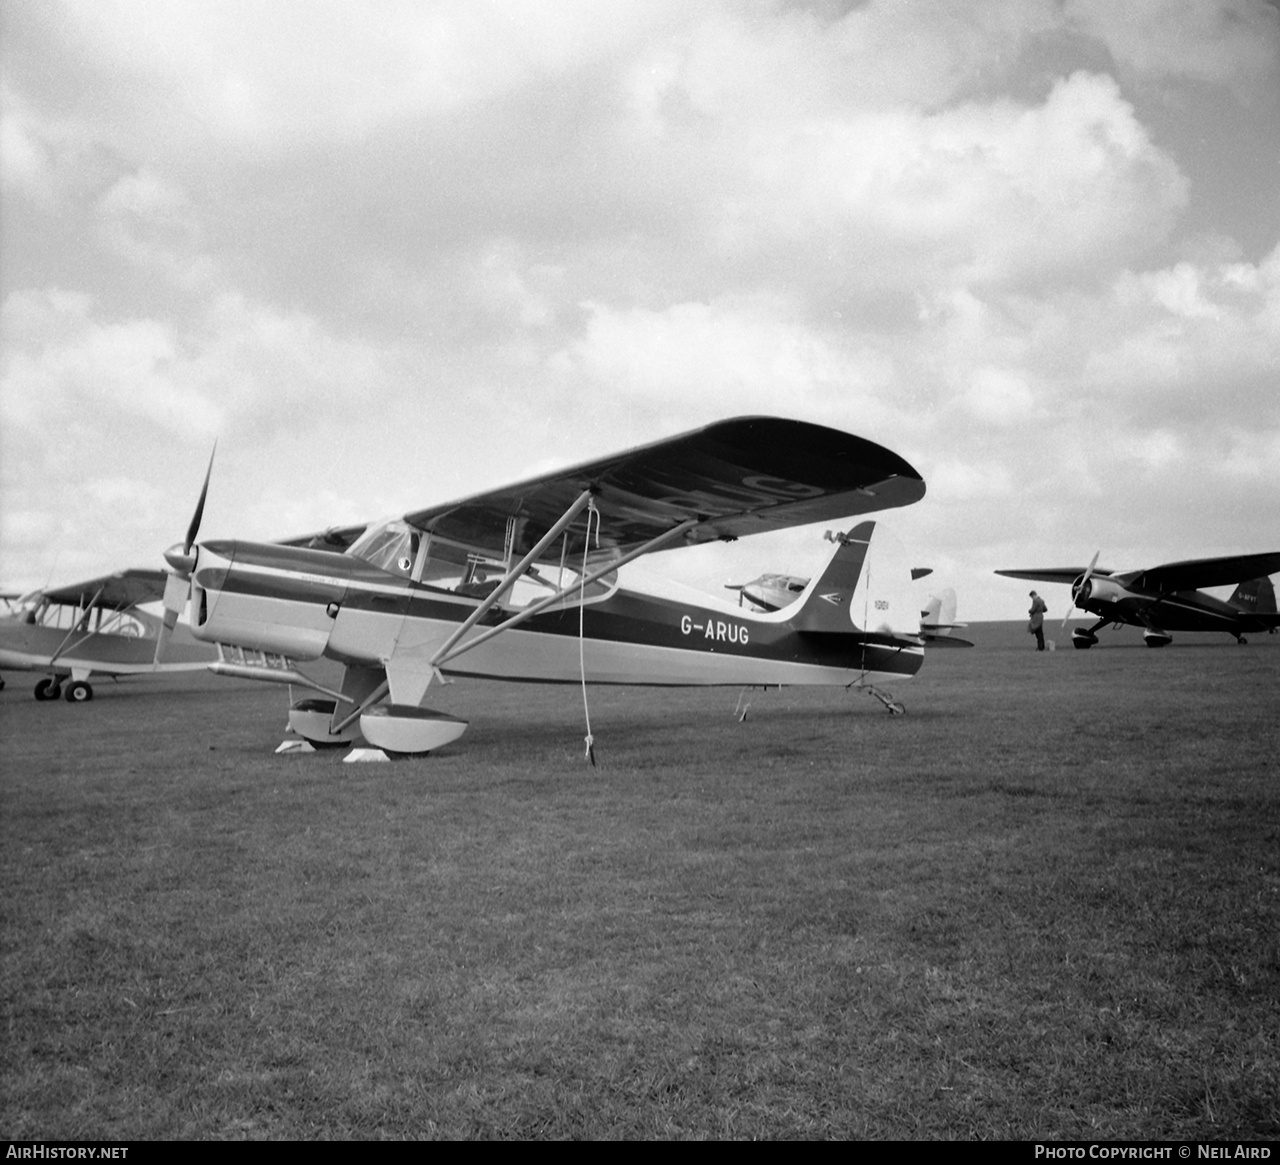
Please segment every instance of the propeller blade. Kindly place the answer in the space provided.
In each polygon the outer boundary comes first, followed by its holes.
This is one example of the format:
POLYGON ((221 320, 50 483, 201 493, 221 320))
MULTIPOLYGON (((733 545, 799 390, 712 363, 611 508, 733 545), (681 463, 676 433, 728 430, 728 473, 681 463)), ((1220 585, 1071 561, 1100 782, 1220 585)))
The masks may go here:
MULTIPOLYGON (((1073 585, 1070 589, 1071 596, 1069 600, 1066 613, 1059 634, 1059 640, 1065 632, 1070 617, 1076 606, 1075 599, 1077 588, 1073 585)), ((1082 591, 1089 581, 1100 555, 1100 549, 1093 557, 1081 579, 1079 589, 1082 591)))
POLYGON ((197 538, 209 487, 213 463, 216 452, 216 440, 215 440, 205 477, 197 505, 187 532, 183 547, 184 554, 189 554, 192 546, 197 538))

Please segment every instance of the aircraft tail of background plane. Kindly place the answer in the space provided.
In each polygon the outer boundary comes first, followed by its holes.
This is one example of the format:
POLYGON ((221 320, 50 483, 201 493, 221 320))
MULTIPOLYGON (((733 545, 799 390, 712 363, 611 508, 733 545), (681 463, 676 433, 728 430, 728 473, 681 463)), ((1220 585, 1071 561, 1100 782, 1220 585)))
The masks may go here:
POLYGON ((838 545, 822 573, 810 583, 791 622, 798 631, 848 633, 859 630, 893 636, 917 636, 919 631, 919 609, 911 591, 911 570, 901 545, 872 520, 862 522, 846 533, 828 532, 827 537, 838 545))
POLYGON ((1231 605, 1256 614, 1277 614, 1277 606, 1274 587, 1267 576, 1240 583, 1228 600, 1231 605))

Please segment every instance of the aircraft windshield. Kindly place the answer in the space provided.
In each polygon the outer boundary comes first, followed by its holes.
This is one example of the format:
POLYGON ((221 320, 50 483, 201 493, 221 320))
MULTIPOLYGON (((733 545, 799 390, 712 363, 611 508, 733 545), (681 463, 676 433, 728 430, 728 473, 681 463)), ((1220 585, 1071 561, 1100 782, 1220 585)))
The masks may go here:
POLYGON ((421 535, 399 519, 372 525, 347 549, 346 553, 359 557, 376 567, 393 574, 410 576, 416 557, 421 535))

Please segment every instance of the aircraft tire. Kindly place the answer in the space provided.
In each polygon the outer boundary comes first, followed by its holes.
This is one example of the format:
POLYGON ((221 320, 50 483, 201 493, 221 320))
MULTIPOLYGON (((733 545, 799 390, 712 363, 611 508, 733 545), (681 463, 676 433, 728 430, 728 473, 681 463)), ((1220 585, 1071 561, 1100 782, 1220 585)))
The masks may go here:
POLYGON ((60 686, 54 679, 46 678, 37 682, 34 690, 35 700, 42 701, 56 699, 60 694, 60 686))
POLYGON ((68 703, 84 703, 90 701, 93 697, 93 689, 86 681, 73 681, 67 688, 65 692, 65 698, 68 703))

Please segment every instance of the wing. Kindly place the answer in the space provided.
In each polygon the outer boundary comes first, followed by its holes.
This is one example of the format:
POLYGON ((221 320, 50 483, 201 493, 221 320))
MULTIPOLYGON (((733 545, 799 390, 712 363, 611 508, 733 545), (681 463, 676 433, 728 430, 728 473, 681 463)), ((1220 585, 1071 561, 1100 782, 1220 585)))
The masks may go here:
POLYGON ((88 605, 101 608, 120 609, 160 600, 164 597, 166 574, 161 569, 131 568, 67 586, 44 589, 37 593, 57 604, 80 607, 88 605))
MULTIPOLYGON (((1036 581, 1070 584, 1086 572, 1087 566, 1034 569, 1030 570, 997 570, 993 573, 1006 577, 1036 581)), ((1095 568, 1093 574, 1097 576, 1108 576, 1113 572, 1100 568, 1095 568)))
POLYGON ((1280 573, 1280 552, 1191 560, 1162 565, 1139 572, 1127 581, 1130 586, 1167 593, 1233 584, 1280 573))
MULTIPOLYGON (((583 490, 590 489, 600 516, 598 546, 593 528, 589 553, 591 561, 606 561, 637 548, 690 518, 698 523, 683 535, 685 544, 705 543, 816 522, 836 520, 913 503, 925 494, 924 480, 902 457, 872 442, 831 428, 792 420, 763 417, 746 417, 720 422, 698 430, 462 500, 405 514, 408 524, 432 535, 433 541, 484 555, 502 555, 509 540, 516 555, 528 552, 561 517, 583 490)), ((567 553, 581 558, 587 526, 581 517, 568 534, 567 553)), ((545 555, 545 561, 559 560, 563 551, 558 543, 545 555)))

